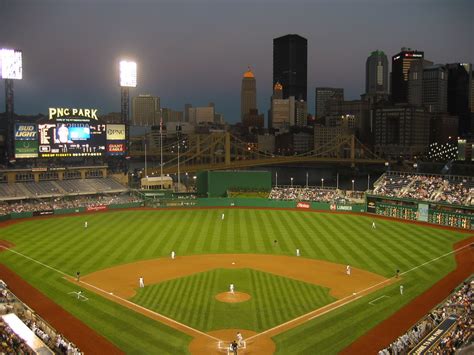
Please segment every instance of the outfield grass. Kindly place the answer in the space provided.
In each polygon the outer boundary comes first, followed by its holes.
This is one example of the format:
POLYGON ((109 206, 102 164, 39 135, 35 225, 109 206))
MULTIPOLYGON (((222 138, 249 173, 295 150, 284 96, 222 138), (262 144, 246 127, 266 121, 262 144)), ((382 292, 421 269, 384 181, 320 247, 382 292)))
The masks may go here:
MULTIPOLYGON (((78 269, 85 274, 118 264, 166 256, 174 249, 179 255, 223 253, 255 253, 293 255, 296 248, 300 248, 304 257, 321 259, 365 269, 390 278, 397 268, 404 272, 452 250, 453 243, 462 239, 467 234, 387 220, 377 220, 377 229, 371 229, 372 219, 363 216, 274 210, 211 209, 203 210, 123 211, 31 220, 0 229, 0 238, 13 242, 16 246, 14 250, 70 275, 74 275, 78 269), (82 228, 86 220, 89 224, 88 229, 82 228), (221 213, 225 213, 225 221, 221 220, 221 213)), ((186 353, 190 337, 85 291, 91 300, 79 303, 67 293, 78 288, 62 278, 61 274, 10 252, 1 252, 0 260, 55 301, 129 353, 186 353)), ((429 287, 454 268, 454 257, 450 255, 406 274, 403 278, 406 293, 401 298, 398 293, 398 285, 393 285, 274 338, 279 354, 309 353, 333 353, 343 348, 373 326, 393 313, 429 287), (370 306, 367 302, 381 295, 391 296, 375 306, 370 306)), ((171 297, 164 306, 169 307, 175 301, 171 297)))

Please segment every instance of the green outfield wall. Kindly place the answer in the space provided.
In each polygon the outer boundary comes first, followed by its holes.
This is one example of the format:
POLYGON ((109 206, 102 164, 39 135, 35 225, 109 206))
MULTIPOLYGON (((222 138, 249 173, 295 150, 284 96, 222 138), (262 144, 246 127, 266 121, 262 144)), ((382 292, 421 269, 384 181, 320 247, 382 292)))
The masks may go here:
POLYGON ((227 190, 242 190, 265 191, 270 191, 272 187, 271 184, 271 173, 268 171, 207 171, 197 173, 197 183, 196 181, 197 192, 199 196, 210 197, 227 197, 227 190))
POLYGON ((367 212, 385 216, 409 220, 419 221, 465 229, 474 229, 474 207, 456 205, 441 203, 437 203, 392 197, 388 197, 375 195, 367 195, 366 200, 366 208, 367 212))

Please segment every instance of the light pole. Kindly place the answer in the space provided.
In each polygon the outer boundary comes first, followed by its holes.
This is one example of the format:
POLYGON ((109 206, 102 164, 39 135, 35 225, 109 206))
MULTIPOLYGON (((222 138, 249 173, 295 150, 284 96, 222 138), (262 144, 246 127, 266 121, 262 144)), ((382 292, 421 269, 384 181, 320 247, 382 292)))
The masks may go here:
POLYGON ((370 190, 370 174, 368 174, 367 183, 367 190, 370 190))
POLYGON ((275 181, 275 186, 277 189, 278 185, 278 174, 276 171, 275 176, 276 180, 275 181))
POLYGON ((321 178, 321 188, 325 187, 324 186, 324 178, 321 178))
POLYGON ((352 191, 354 191, 354 185, 355 181, 356 180, 352 179, 352 191))
POLYGON ((306 172, 306 188, 308 188, 308 183, 309 177, 308 172, 306 172))
POLYGON ((291 187, 293 187, 293 177, 290 178, 291 183, 291 187))
MULTIPOLYGON (((129 96, 129 91, 130 87, 135 88, 137 85, 137 63, 133 61, 121 60, 119 63, 119 69, 120 75, 119 82, 121 90, 121 122, 125 127, 126 153, 125 153, 128 157, 130 153, 130 137, 129 96)), ((129 166, 127 166, 127 170, 129 170, 129 166)))
POLYGON ((339 187, 339 173, 337 173, 336 180, 336 188, 338 191, 339 187))

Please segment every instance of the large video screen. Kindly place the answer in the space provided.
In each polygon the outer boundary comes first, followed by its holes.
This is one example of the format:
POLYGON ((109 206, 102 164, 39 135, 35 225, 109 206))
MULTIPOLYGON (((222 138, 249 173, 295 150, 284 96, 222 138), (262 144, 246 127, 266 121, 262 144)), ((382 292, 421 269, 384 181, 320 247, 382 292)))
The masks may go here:
POLYGON ((106 153, 106 125, 87 120, 81 122, 51 122, 38 124, 39 140, 39 157, 64 157, 101 156, 106 153))

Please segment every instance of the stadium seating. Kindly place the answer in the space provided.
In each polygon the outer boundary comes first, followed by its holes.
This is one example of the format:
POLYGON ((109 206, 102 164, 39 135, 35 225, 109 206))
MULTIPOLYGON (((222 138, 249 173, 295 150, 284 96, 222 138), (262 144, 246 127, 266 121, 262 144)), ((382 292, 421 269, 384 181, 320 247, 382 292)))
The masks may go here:
POLYGON ((2 280, 0 280, 0 316, 14 314, 19 318, 21 322, 29 328, 52 352, 48 352, 44 351, 44 347, 37 349, 39 351, 33 351, 22 338, 20 334, 16 334, 14 330, 10 328, 4 319, 0 317, 0 353, 11 354, 26 354, 49 353, 75 355, 79 355, 83 353, 72 343, 66 339, 60 334, 13 294, 2 280))
POLYGON ((454 326, 450 327, 436 342, 429 344, 432 348, 429 353, 432 354, 453 354, 461 347, 469 342, 472 335, 471 330, 474 324, 472 316, 473 311, 472 306, 472 300, 474 293, 474 278, 465 282, 443 302, 404 334, 387 347, 379 351, 378 355, 406 354, 431 334, 443 331, 442 323, 450 318, 455 320, 454 326))
POLYGON ((10 184, 4 183, 0 183, 0 200, 18 200, 32 198, 43 198, 60 196, 65 195, 81 195, 103 193, 116 193, 128 191, 126 187, 120 184, 111 178, 100 178, 96 179, 89 179, 83 180, 79 179, 71 180, 46 181, 34 182, 27 182, 10 184))
POLYGON ((443 202, 451 204, 465 205, 467 206, 474 205, 474 179, 471 177, 447 177, 439 175, 428 175, 395 173, 389 173, 383 175, 375 184, 373 194, 391 197, 399 197, 436 202, 443 202))

